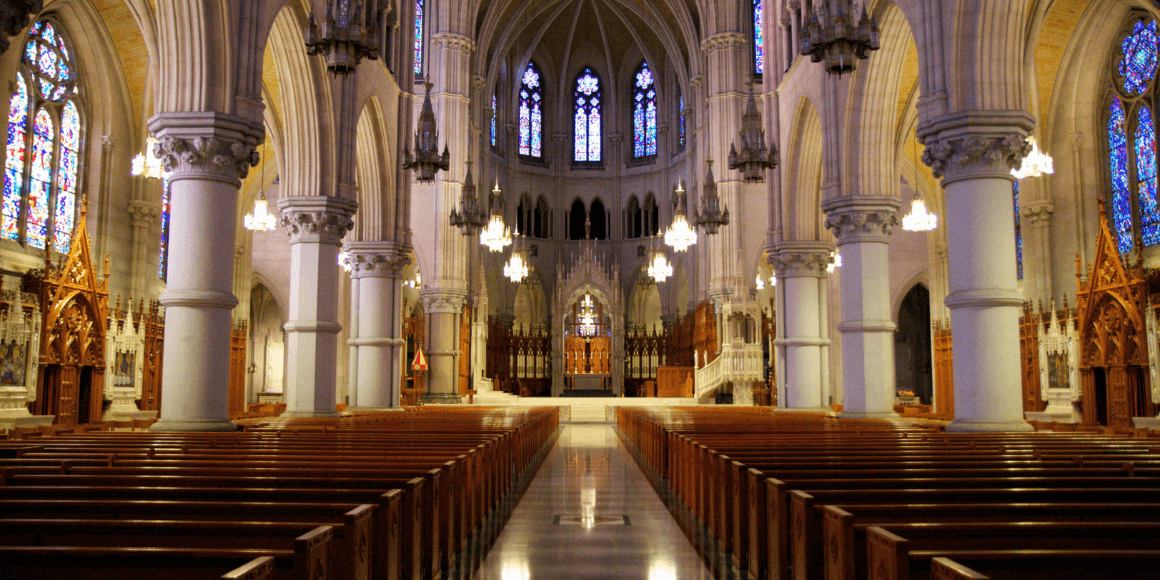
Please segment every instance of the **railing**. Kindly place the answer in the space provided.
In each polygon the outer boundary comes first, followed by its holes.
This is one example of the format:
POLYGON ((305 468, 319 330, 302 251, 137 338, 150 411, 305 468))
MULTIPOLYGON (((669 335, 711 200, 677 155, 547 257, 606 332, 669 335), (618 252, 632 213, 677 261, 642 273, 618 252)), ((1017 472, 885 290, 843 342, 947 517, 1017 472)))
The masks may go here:
POLYGON ((720 355, 714 360, 695 371, 695 395, 698 400, 706 398, 716 392, 721 386, 731 382, 750 382, 763 380, 763 355, 761 345, 756 343, 746 344, 739 341, 724 344, 720 355))

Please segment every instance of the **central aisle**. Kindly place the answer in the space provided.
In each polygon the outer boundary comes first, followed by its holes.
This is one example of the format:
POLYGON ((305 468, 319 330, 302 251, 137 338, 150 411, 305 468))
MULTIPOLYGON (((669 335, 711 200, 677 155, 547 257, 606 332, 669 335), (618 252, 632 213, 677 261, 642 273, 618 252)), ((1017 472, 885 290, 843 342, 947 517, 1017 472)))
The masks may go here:
POLYGON ((479 580, 604 579, 644 580, 708 580, 712 577, 610 425, 572 425, 565 425, 555 448, 550 452, 475 577, 479 580))

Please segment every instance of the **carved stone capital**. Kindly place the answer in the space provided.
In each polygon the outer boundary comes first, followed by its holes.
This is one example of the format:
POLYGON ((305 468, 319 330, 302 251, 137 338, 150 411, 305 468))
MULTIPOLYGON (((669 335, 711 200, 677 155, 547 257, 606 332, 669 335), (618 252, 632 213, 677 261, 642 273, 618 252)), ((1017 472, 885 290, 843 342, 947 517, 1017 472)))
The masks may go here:
POLYGON ((139 225, 146 226, 154 221, 158 216, 160 212, 158 207, 150 202, 143 200, 130 200, 128 211, 131 222, 135 226, 139 225))
POLYGON ((806 277, 821 278, 827 276, 827 267, 832 261, 833 245, 826 242, 784 242, 777 247, 776 253, 770 255, 768 262, 776 271, 779 278, 806 277))
POLYGON ((469 37, 453 33, 442 32, 444 33, 437 33, 432 35, 431 42, 433 47, 445 48, 463 52, 469 54, 475 50, 475 44, 469 37))
POLYGON ((745 34, 738 32, 727 32, 712 36, 702 41, 701 46, 702 50, 708 53, 720 50, 743 46, 747 44, 748 40, 745 34))
POLYGON ((404 270, 411 262, 409 255, 409 248, 390 242, 349 242, 345 248, 347 253, 346 262, 351 268, 351 277, 355 279, 371 277, 401 278, 404 270))
POLYGON ((249 168, 257 164, 260 157, 255 147, 265 134, 261 124, 237 116, 211 112, 175 112, 157 114, 149 120, 149 128, 157 139, 153 152, 162 162, 165 170, 172 172, 170 180, 193 179, 208 179, 227 182, 237 186, 248 174, 249 168))
POLYGON ((850 242, 877 241, 885 243, 899 221, 897 214, 900 206, 900 199, 890 196, 845 196, 829 199, 822 203, 822 208, 826 215, 825 226, 832 231, 841 244, 850 242))
POLYGON ((1034 125, 1034 119, 1024 111, 968 111, 944 116, 922 124, 916 133, 926 147, 921 160, 932 168, 933 176, 943 178, 943 186, 965 179, 996 178, 1013 179, 1009 171, 1018 167, 1031 148, 1026 139, 1034 125))
POLYGON ((461 311, 466 299, 465 293, 438 289, 431 290, 423 290, 420 294, 420 299, 427 313, 458 313, 461 311))
POLYGON ((287 196, 279 199, 278 206, 282 213, 280 223, 287 231, 291 244, 304 242, 340 245, 343 237, 353 226, 352 218, 358 206, 355 201, 329 196, 287 196))
POLYGON ((1054 209, 1054 204, 1049 200, 1042 200, 1044 201, 1030 202, 1022 204, 1021 212, 1029 224, 1036 225, 1045 225, 1049 222, 1054 209))
POLYGON ((10 45, 10 38, 19 33, 29 25, 32 16, 40 12, 43 8, 42 0, 7 0, 0 4, 0 54, 4 53, 10 45))

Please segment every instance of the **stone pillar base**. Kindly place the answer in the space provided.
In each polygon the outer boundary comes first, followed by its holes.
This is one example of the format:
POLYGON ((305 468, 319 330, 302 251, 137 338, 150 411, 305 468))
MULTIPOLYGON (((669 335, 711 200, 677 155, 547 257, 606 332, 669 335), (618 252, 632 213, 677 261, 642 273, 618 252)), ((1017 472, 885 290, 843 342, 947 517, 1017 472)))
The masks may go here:
POLYGON ((884 411, 880 412, 872 411, 845 411, 845 410, 838 414, 838 419, 866 419, 870 418, 881 419, 898 419, 902 417, 898 413, 891 411, 884 411))
POLYGON ((397 412, 405 411, 400 407, 374 406, 349 406, 343 412, 397 412))
POLYGON ((1047 422, 1049 421, 1059 423, 1078 423, 1082 422, 1082 417, 1079 412, 1074 409, 1053 409, 1049 406, 1045 411, 1039 412, 1026 412, 1025 415, 1026 420, 1031 421, 1031 420, 1047 422))
POLYGON ((35 427, 50 426, 54 423, 55 415, 47 415, 43 416, 27 414, 22 416, 6 416, 0 415, 0 429, 9 429, 35 427))
POLYGON ((997 421, 975 420, 956 419, 946 426, 946 432, 951 433, 998 432, 1030 432, 1034 431, 1033 426, 1025 421, 997 421))
POLYGON ((313 417, 340 417, 341 415, 335 411, 321 411, 301 410, 295 411, 287 410, 280 415, 280 417, 289 418, 293 418, 302 417, 306 418, 313 417))
POLYGON ((226 420, 173 420, 161 419, 153 424, 149 431, 160 432, 233 432, 239 429, 232 421, 226 420))
POLYGON ((421 395, 419 401, 424 404, 462 404, 462 399, 458 394, 452 393, 430 393, 421 395))
POLYGON ((1160 416, 1155 417, 1137 417, 1133 418, 1134 427, 1153 430, 1160 430, 1160 416))
POLYGON ((769 410, 776 413, 827 413, 831 414, 835 412, 830 407, 797 407, 793 408, 783 407, 775 407, 769 410))

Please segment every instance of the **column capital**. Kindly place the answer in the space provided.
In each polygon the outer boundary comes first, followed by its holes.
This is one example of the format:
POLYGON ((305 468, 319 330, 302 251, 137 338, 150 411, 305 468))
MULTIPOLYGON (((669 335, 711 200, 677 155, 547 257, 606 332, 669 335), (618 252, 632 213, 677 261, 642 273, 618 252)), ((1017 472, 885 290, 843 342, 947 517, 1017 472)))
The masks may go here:
POLYGON ((832 261, 833 244, 817 241, 805 241, 803 242, 784 242, 777 246, 776 253, 770 255, 768 262, 775 270, 780 278, 805 277, 824 278, 827 274, 827 267, 832 261))
POLYGON ((404 268, 411 263, 409 255, 410 249, 394 242, 378 241, 369 242, 349 242, 344 246, 347 253, 346 262, 351 268, 351 277, 355 279, 375 277, 396 278, 401 278, 404 268))
POLYGON ((128 211, 132 225, 147 225, 155 220, 158 216, 160 212, 158 207, 150 201, 142 200, 130 200, 128 211))
POLYGON ((708 53, 720 50, 743 46, 749 42, 746 35, 740 32, 724 32, 712 36, 702 41, 701 46, 702 50, 708 53))
POLYGON ((1030 224, 1045 224, 1050 221, 1051 215, 1054 211, 1054 204, 1049 200, 1043 200, 1039 201, 1025 203, 1021 209, 1022 213, 1026 218, 1030 224))
POLYGON ((233 115, 207 111, 158 113, 149 119, 149 130, 157 139, 153 152, 161 161, 165 170, 171 172, 170 181, 193 178, 222 181, 237 186, 248 174, 249 168, 258 164, 259 156, 255 146, 264 138, 265 131, 261 123, 233 115))
POLYGON ((282 213, 280 224, 286 228, 291 244, 306 242, 324 243, 338 246, 345 235, 353 226, 352 218, 358 206, 356 201, 330 196, 287 196, 279 199, 278 206, 282 213))
POLYGON ((838 240, 838 245, 855 242, 886 242, 899 221, 897 214, 901 203, 898 198, 891 196, 866 196, 857 195, 832 198, 820 204, 826 214, 825 227, 831 230, 838 240))
POLYGON ((943 178, 943 185, 966 179, 989 178, 1004 178, 1013 180, 1010 171, 1019 165, 1032 148, 1026 141, 1034 126, 1034 118, 1025 111, 999 110, 995 111, 965 111, 941 116, 920 124, 916 134, 926 147, 921 160, 931 168, 935 178, 943 178))
POLYGON ((459 313, 462 309, 466 296, 464 293, 440 289, 433 289, 420 291, 420 298, 427 313, 459 313))
POLYGON ((468 37, 460 34, 446 32, 432 34, 431 41, 433 47, 445 48, 460 51, 469 54, 475 50, 476 46, 474 42, 468 37))

